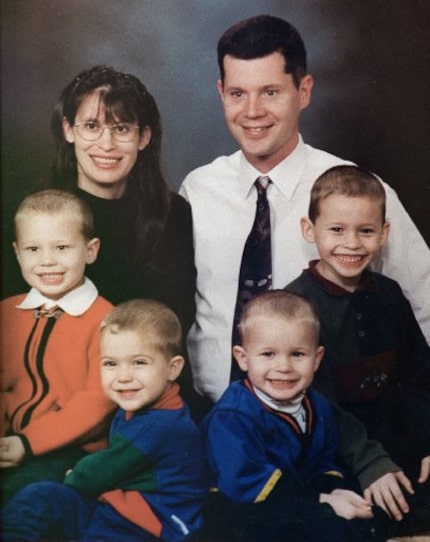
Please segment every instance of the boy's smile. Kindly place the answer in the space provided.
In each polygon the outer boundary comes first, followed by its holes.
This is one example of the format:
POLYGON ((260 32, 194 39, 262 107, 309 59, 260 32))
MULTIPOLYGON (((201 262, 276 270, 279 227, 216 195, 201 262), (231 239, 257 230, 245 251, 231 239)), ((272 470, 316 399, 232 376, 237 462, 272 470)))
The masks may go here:
POLYGON ((234 354, 242 370, 247 371, 249 380, 258 389, 276 401, 290 401, 301 395, 312 383, 313 377, 323 355, 323 348, 317 345, 317 339, 315 331, 309 323, 298 320, 286 319, 275 314, 271 316, 261 315, 254 318, 252 323, 247 327, 242 346, 234 346, 234 354))
POLYGON ((124 410, 129 411, 136 411, 152 405, 158 401, 178 375, 182 367, 182 358, 178 356, 171 359, 163 352, 159 344, 160 339, 150 328, 144 335, 140 332, 129 330, 120 330, 114 333, 108 328, 102 331, 101 340, 101 375, 103 388, 107 396, 124 410))
POLYGON ((86 265, 96 260, 99 244, 98 238, 87 241, 81 231, 82 227, 80 216, 69 210, 62 210, 61 213, 33 212, 28 212, 19 217, 17 221, 17 239, 14 246, 23 277, 30 286, 35 288, 43 295, 51 299, 59 299, 72 290, 83 284, 86 265))
POLYGON ((320 257, 317 267, 320 274, 328 280, 349 291, 353 291, 357 288, 364 270, 375 258, 388 237, 389 225, 382 222, 381 209, 379 202, 368 197, 353 197, 336 194, 331 194, 319 203, 320 212, 314 224, 307 218, 303 219, 301 223, 304 237, 307 241, 316 243, 320 257))

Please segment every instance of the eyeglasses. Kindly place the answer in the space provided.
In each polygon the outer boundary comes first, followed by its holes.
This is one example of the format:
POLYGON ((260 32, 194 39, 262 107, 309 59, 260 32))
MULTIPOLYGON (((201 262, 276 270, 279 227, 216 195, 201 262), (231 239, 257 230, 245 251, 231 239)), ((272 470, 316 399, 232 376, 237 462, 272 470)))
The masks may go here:
POLYGON ((109 129, 112 136, 116 141, 123 142, 128 142, 134 139, 135 133, 139 128, 138 125, 127 123, 115 123, 111 125, 101 125, 96 121, 85 121, 74 124, 80 136, 87 141, 96 141, 101 137, 105 129, 109 129))

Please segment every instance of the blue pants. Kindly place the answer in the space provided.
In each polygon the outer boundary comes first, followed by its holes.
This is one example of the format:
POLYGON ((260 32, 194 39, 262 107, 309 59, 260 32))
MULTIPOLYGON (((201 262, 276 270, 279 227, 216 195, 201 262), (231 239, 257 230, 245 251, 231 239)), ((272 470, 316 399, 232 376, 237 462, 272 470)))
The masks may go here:
POLYGON ((75 541, 101 541, 154 542, 159 540, 118 514, 109 504, 83 497, 77 490, 56 482, 40 482, 28 486, 17 493, 8 503, 2 511, 1 529, 3 542, 35 542, 41 540, 46 540, 58 542, 75 541))
POLYGON ((42 481, 51 481, 62 482, 66 471, 73 468, 76 463, 88 453, 76 446, 69 446, 38 456, 26 459, 16 468, 1 469, 1 507, 4 507, 8 500, 15 494, 27 485, 42 481))

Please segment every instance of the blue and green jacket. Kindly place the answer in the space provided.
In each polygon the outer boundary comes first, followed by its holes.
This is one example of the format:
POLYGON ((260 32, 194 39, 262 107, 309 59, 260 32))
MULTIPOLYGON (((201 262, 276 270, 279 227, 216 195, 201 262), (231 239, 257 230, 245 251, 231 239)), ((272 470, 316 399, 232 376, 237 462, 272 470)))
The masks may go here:
POLYGON ((201 507, 206 494, 204 463, 198 430, 179 394, 179 386, 175 384, 152 408, 130 413, 119 409, 112 421, 108 448, 89 455, 80 460, 65 480, 65 484, 75 488, 85 495, 109 503, 116 512, 155 536, 173 542, 185 540, 202 527, 201 507))

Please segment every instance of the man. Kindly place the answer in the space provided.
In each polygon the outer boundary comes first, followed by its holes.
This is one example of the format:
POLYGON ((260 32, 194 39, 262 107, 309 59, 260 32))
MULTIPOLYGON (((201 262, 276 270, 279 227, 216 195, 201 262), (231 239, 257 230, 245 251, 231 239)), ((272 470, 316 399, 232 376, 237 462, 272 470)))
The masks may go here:
MULTIPOLYGON (((300 113, 310 104, 313 80, 307 72, 305 47, 297 30, 284 20, 264 15, 239 22, 224 33, 218 44, 218 60, 220 71, 218 86, 227 124, 240 149, 232 155, 219 157, 213 162, 189 173, 179 191, 192 205, 197 272, 197 319, 188 336, 188 348, 196 389, 216 402, 230 381, 232 332, 243 249, 255 217, 256 179, 263 174, 271 179, 266 193, 270 209, 272 263, 271 278, 273 288, 282 288, 297 276, 317 254, 311 245, 303 242, 300 230, 300 218, 307 214, 310 188, 318 176, 330 167, 348 162, 304 144, 299 132, 300 113)), ((426 337, 430 341, 430 251, 392 189, 385 184, 387 195, 387 217, 391 224, 391 238, 375 265, 375 269, 397 280, 404 288, 426 337)), ((398 519, 407 509, 391 467, 382 486, 373 484, 373 496, 378 504, 382 503, 398 519)))
MULTIPOLYGON (((219 157, 212 163, 192 171, 182 184, 180 192, 192 204, 197 270, 197 317, 188 339, 189 354, 194 369, 196 386, 199 392, 217 400, 229 383, 232 327, 238 284, 238 276, 244 244, 251 229, 255 211, 256 190, 253 184, 258 175, 267 174, 272 182, 267 191, 272 222, 272 288, 282 288, 296 277, 318 255, 300 236, 300 218, 307 214, 310 188, 318 176, 328 168, 346 162, 339 158, 304 144, 299 133, 299 119, 301 112, 310 104, 313 80, 306 72, 306 53, 302 38, 287 21, 264 15, 240 22, 225 33, 218 43, 218 59, 221 76, 218 85, 228 127, 241 149, 232 155, 219 157)), ((391 224, 391 239, 373 268, 400 282, 426 337, 430 342, 430 250, 391 188, 385 185, 388 201, 387 217, 391 224)))

